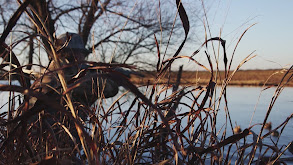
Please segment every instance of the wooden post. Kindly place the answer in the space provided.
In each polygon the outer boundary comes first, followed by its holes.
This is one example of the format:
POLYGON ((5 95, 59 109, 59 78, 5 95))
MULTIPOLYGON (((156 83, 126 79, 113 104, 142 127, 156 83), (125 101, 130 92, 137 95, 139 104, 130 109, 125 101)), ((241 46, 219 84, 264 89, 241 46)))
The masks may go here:
POLYGON ((182 75, 182 73, 183 65, 180 65, 177 76, 176 82, 173 86, 173 92, 177 91, 180 84, 181 79, 182 75))

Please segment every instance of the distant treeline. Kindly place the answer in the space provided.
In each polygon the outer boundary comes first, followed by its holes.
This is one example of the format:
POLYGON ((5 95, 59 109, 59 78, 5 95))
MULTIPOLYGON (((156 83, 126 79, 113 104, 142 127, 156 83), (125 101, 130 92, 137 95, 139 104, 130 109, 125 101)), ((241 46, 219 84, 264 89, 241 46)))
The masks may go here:
MULTIPOLYGON (((280 82, 286 72, 285 70, 239 70, 234 74, 229 82, 228 81, 229 85, 248 86, 277 86, 280 82)), ((204 85, 208 83, 210 79, 211 75, 208 71, 183 71, 181 80, 181 84, 189 85, 204 85)), ((132 77, 131 80, 136 84, 142 85, 151 84, 155 84, 156 78, 156 72, 144 72, 145 77, 132 77)), ((166 76, 162 79, 158 80, 159 83, 167 83, 174 84, 177 76, 177 72, 172 72, 171 74, 166 76)), ((217 80, 217 83, 220 84, 224 82, 225 74, 224 70, 219 72, 214 72, 214 81, 217 80)), ((293 82, 289 82, 287 86, 293 86, 293 82)), ((227 77, 231 76, 232 72, 231 71, 227 77)))
MULTIPOLYGON (((229 82, 229 85, 246 86, 277 86, 282 79, 286 71, 282 70, 239 70, 234 74, 229 82)), ((204 85, 208 83, 210 79, 211 74, 207 71, 183 71, 181 79, 181 84, 188 85, 204 85)), ((135 76, 131 77, 131 81, 135 84, 140 85, 155 84, 156 78, 156 71, 142 71, 141 73, 144 77, 135 76)), ((171 72, 171 75, 165 75, 164 79, 159 79, 157 83, 167 83, 174 84, 176 80, 178 72, 171 72)), ((216 79, 218 84, 221 84, 225 78, 225 74, 224 70, 214 74, 214 82, 216 79)), ((0 74, 1 80, 8 80, 8 73, 4 77, 5 72, 0 69, 0 74)), ((289 82, 287 86, 293 86, 293 82, 289 82)), ((15 75, 12 75, 11 79, 16 80, 15 75)), ((232 72, 230 72, 230 76, 232 72)))

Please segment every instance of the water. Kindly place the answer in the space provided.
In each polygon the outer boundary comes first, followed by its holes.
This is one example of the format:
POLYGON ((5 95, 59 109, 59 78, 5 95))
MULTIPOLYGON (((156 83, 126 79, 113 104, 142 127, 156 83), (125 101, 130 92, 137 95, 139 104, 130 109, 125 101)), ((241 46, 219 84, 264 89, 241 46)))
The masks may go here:
MULTIPOLYGON (((269 106, 276 89, 275 87, 264 90, 263 88, 259 87, 228 87, 226 93, 227 91, 227 103, 233 126, 239 125, 243 130, 255 124, 251 130, 258 135, 262 124, 266 115, 269 106)), ((272 130, 278 126, 284 122, 293 112, 293 88, 285 88, 279 96, 272 109, 269 116, 267 122, 272 122, 272 130)), ((279 148, 283 146, 283 150, 293 139, 292 137, 293 127, 292 118, 288 123, 283 131, 278 143, 279 148)), ((224 98, 222 98, 217 117, 217 130, 220 130, 224 125, 226 123, 224 98)), ((273 146, 278 139, 277 137, 269 136, 261 141, 264 142, 262 143, 273 146)), ((191 105, 193 101, 184 96, 181 100, 181 102, 191 105)), ((233 135, 232 130, 229 123, 228 125, 227 132, 227 137, 233 135)), ((286 158, 291 157, 292 159, 292 154, 287 150, 282 158, 286 158)), ((246 139, 249 143, 253 143, 253 136, 249 135, 246 139)), ((190 110, 183 106, 179 107, 182 113, 190 110)), ((218 100, 220 93, 220 88, 217 88, 215 95, 218 100)), ((182 125, 182 130, 186 126, 185 121, 186 123, 187 119, 183 119, 181 123, 182 125)), ((230 154, 236 151, 236 147, 232 148, 230 154)), ((246 154, 250 154, 251 148, 246 150, 246 154)), ((262 135, 268 133, 268 130, 264 130, 262 135)), ((270 156, 271 152, 270 150, 265 156, 270 156)), ((263 154, 267 147, 263 147, 262 152, 263 154)), ((236 162, 236 158, 232 158, 232 162, 236 162)), ((201 98, 197 103, 200 103, 201 98)), ((278 129, 279 132, 282 129, 278 129)), ((258 149, 256 155, 258 155, 258 149)), ((293 162, 287 162, 289 164, 293 162)), ((198 123, 195 123, 196 126, 198 123)))
MULTIPOLYGON (((0 113, 7 112, 8 107, 9 93, 10 92, 6 92, 0 91, 0 113)), ((11 99, 15 98, 15 104, 16 108, 18 105, 18 101, 21 100, 22 100, 22 95, 20 93, 16 92, 11 92, 11 99)), ((7 85, 8 85, 8 81, 3 81, 3 80, 1 81, 0 79, 0 84, 7 85)), ((19 85, 19 82, 17 81, 13 81, 12 80, 11 85, 19 85)))
MULTIPOLYGON (((236 123, 241 126, 242 130, 252 125, 257 124, 262 124, 266 115, 269 105, 275 92, 276 88, 272 88, 265 90, 261 90, 264 88, 258 87, 230 87, 227 89, 228 105, 229 111, 231 116, 232 122, 235 127, 236 123)), ((273 107, 269 116, 267 122, 272 122, 272 130, 278 126, 284 122, 293 112, 293 88, 285 88, 279 96, 273 107)), ((292 137, 293 133, 293 124, 292 119, 290 119, 281 136, 278 143, 278 147, 284 147, 288 145, 293 139, 292 137)), ((267 138, 263 139, 263 143, 270 145, 275 145, 272 143, 277 141, 277 138, 272 136, 268 136, 267 138)), ((223 103, 219 114, 219 115, 224 117, 218 117, 218 128, 220 123, 224 123, 223 119, 225 119, 223 111, 224 109, 223 103)), ((261 126, 261 125, 255 125, 252 129, 258 136, 261 126)), ((287 150, 282 158, 288 157, 292 157, 292 154, 287 150)), ((252 135, 249 135, 247 139, 249 142, 253 142, 252 135)), ((263 135, 269 132, 265 129, 262 135, 263 135)), ((267 147, 263 147, 262 154, 266 148, 267 147)), ((268 152, 267 156, 270 156, 270 152, 268 152)), ((278 129, 279 132, 282 129, 278 129)), ((287 162, 289 164, 293 162, 287 162)), ((232 134, 231 131, 228 133, 232 134)))
MULTIPOLYGON (((261 123, 263 123, 265 117, 270 103, 276 88, 273 88, 262 91, 262 88, 258 87, 246 87, 242 88, 238 87, 230 87, 227 91, 228 102, 229 110, 232 120, 243 128, 248 127, 250 123, 252 117, 252 121, 251 125, 261 123), (254 110, 255 113, 253 117, 254 110)), ((275 103, 270 114, 268 118, 268 122, 271 121, 274 128, 284 122, 288 116, 290 116, 293 112, 293 88, 285 88, 275 103)), ((280 139, 280 143, 287 144, 293 140, 292 136, 293 128, 292 118, 288 123, 288 124, 284 130, 281 138, 280 139)), ((256 126, 255 129, 256 133, 259 130, 260 126, 256 126)))
MULTIPOLYGON (((228 103, 227 103, 233 126, 237 125, 241 126, 242 130, 251 126, 253 126, 252 131, 258 135, 262 124, 266 115, 269 106, 276 89, 275 87, 264 89, 260 87, 228 87, 226 93, 227 91, 227 97, 228 103)), ((284 89, 277 99, 271 111, 267 121, 272 123, 272 130, 278 126, 284 122, 293 112, 293 88, 288 88, 284 89)), ((285 147, 293 140, 292 136, 293 128, 293 123, 291 118, 287 124, 280 137, 278 143, 278 147, 285 147)), ((218 131, 226 122, 223 97, 218 111, 217 124, 218 131)), ((278 139, 277 137, 269 136, 261 141, 265 144, 273 146, 278 139)), ((188 97, 183 97, 180 101, 188 105, 192 105, 192 100, 188 99, 188 97)), ((179 106, 180 112, 178 113, 183 113, 190 110, 184 106, 179 106)), ((183 118, 181 124, 181 129, 185 128, 187 119, 183 118)), ((287 150, 282 158, 292 157, 292 154, 287 150)), ((232 130, 228 123, 227 137, 232 135, 232 130)), ((251 143, 253 142, 253 136, 249 135, 246 140, 251 143)), ((219 87, 215 96, 218 98, 220 93, 219 87)), ((264 130, 262 135, 268 133, 268 130, 264 130)), ((171 94, 171 90, 167 91, 167 96, 171 94)), ((237 148, 231 148, 232 154, 237 148)), ((246 150, 246 154, 250 153, 251 149, 246 150)), ((272 152, 270 151, 265 155, 269 156, 272 152)), ((262 152, 263 153, 267 147, 263 147, 262 152)), ((278 129, 279 133, 282 129, 278 129)), ((194 95, 198 94, 195 91, 194 95)), ((197 103, 200 103, 201 98, 197 103)), ((124 106, 129 106, 129 103, 124 106)), ((236 158, 231 160, 236 161, 236 158)), ((256 154, 258 156, 258 149, 256 154)), ((162 93, 161 96, 165 96, 162 93)), ((287 162, 289 164, 293 162, 287 162)), ((161 97, 159 100, 163 98, 161 97)))
MULTIPOLYGON (((227 87, 227 94, 228 106, 232 121, 234 127, 236 124, 241 126, 242 130, 250 126, 256 124, 262 124, 265 117, 270 103, 276 89, 277 88, 271 88, 264 90, 260 87, 227 87)), ((268 122, 272 122, 272 127, 273 129, 277 126, 285 121, 287 117, 293 113, 293 88, 288 88, 284 89, 274 105, 270 114, 268 118, 268 122)), ((293 140, 292 136, 293 128, 292 118, 283 131, 278 143, 278 147, 285 146, 293 140)), ((225 118, 224 103, 222 99, 217 120, 217 127, 218 131, 225 123, 225 118)), ((2 106, 7 102, 8 98, 8 92, 0 92, 0 107, 1 105, 0 113, 7 110, 7 106, 2 106)), ((278 139, 270 136, 263 140, 264 143, 271 145, 278 139)), ((123 105, 122 104, 122 108, 127 107, 131 104, 132 96, 126 95, 128 96, 124 100, 131 100, 123 105)), ((181 101, 191 106, 192 101, 186 97, 183 97, 181 101)), ((261 127, 260 125, 256 125, 252 129, 257 135, 261 127)), ((180 106, 179 108, 182 113, 189 110, 184 106, 180 106)), ((111 99, 107 99, 107 104, 111 105, 112 101, 117 99, 115 97, 111 99)), ((227 131, 228 136, 232 135, 231 128, 228 128, 227 131)), ((284 156, 292 157, 292 154, 286 151, 284 156)), ((221 89, 217 89, 216 98, 218 98, 221 89)), ((252 137, 253 136, 249 135, 248 141, 252 142, 252 137)), ((109 133, 109 137, 113 134, 115 129, 109 133)), ((117 114, 116 117, 121 117, 121 115, 117 114)), ((182 124, 182 129, 184 126, 184 121, 182 124)), ((263 134, 267 133, 266 129, 263 134)), ((171 93, 169 90, 167 95, 171 93)), ((2 82, 2 84, 6 82, 2 82)))

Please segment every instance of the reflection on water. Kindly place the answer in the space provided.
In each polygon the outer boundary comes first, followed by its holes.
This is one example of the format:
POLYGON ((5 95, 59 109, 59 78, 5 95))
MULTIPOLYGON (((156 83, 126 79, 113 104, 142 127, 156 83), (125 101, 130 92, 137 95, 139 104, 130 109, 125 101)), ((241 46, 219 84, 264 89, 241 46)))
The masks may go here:
MULTIPOLYGON (((256 125, 251 129, 258 135, 260 129, 265 117, 276 88, 274 87, 264 90, 260 87, 227 87, 227 103, 232 122, 234 126, 238 125, 241 126, 242 130, 251 126, 256 125)), ((289 87, 283 90, 281 94, 278 98, 274 105, 270 114, 267 121, 272 123, 272 130, 281 124, 292 114, 293 110, 293 88, 289 87)), ((288 123, 283 131, 281 136, 278 142, 278 147, 284 147, 290 143, 293 139, 292 137, 293 127, 292 118, 288 123)), ((223 127, 226 122, 225 110, 225 106, 223 98, 219 107, 218 115, 217 120, 217 129, 219 130, 223 127)), ((263 139, 263 143, 270 145, 275 145, 272 143, 277 141, 277 137, 268 136, 267 138, 263 139)), ((193 101, 188 96, 181 99, 181 102, 191 105, 193 101)), ((190 110, 183 106, 179 106, 179 113, 183 113, 190 110)), ((232 129, 228 123, 227 136, 232 136, 232 129)), ((185 117, 181 123, 183 129, 186 125, 187 119, 185 117)), ((253 141, 251 134, 246 140, 249 142, 253 141)), ((219 87, 216 92, 216 100, 220 93, 219 87)), ((262 135, 268 133, 268 130, 264 130, 262 135)), ((290 152, 286 151, 285 154, 291 156, 290 152)), ((167 96, 169 96, 172 90, 169 90, 167 96)), ((126 104, 125 107, 129 107, 129 104, 126 104)), ((278 129, 279 133, 282 129, 278 129)), ((143 92, 145 89, 142 89, 143 92)))
MULTIPOLYGON (((258 87, 247 87, 243 88, 235 87, 230 87, 227 91, 228 102, 229 110, 232 120, 244 128, 248 127, 252 117, 252 121, 251 125, 255 124, 262 123, 267 112, 270 103, 276 88, 273 88, 262 91, 262 88, 258 87), (254 110, 255 112, 254 117, 253 114, 254 110)), ((291 115, 293 111, 293 98, 292 96, 293 92, 293 88, 285 88, 277 100, 273 107, 269 117, 268 116, 268 121, 272 122, 273 129, 285 121, 287 117, 291 115)), ((291 120, 284 130, 280 139, 280 142, 285 145, 292 141, 293 124, 291 120)), ((254 127, 256 133, 261 126, 259 126, 254 127)))
MULTIPOLYGON (((6 92, 0 91, 0 113, 5 112, 7 112, 8 107, 9 93, 10 92, 6 92)), ((16 92, 11 92, 11 99, 16 98, 15 101, 16 101, 15 104, 16 108, 18 106, 18 102, 23 99, 21 97, 22 95, 20 93, 16 92)), ((7 85, 9 84, 8 81, 4 80, 6 81, 0 80, 0 84, 7 85)), ((13 81, 12 80, 11 85, 19 85, 19 82, 17 81, 13 81)))
MULTIPOLYGON (((228 109, 231 116, 232 122, 235 127, 236 123, 241 126, 242 130, 250 126, 256 124, 260 124, 253 127, 252 130, 257 134, 259 133, 260 129, 265 117, 276 88, 272 88, 262 91, 262 87, 229 87, 227 90, 228 109)), ((269 116, 267 122, 272 122, 272 130, 278 126, 284 122, 293 112, 293 88, 285 88, 280 95, 275 103, 269 116)), ((292 118, 283 131, 278 143, 278 147, 285 147, 293 140, 292 136, 293 128, 292 118)), ((224 125, 225 121, 224 104, 223 105, 223 101, 219 112, 217 127, 220 128, 222 122, 224 125)), ((275 145, 272 143, 277 141, 276 137, 270 136, 262 140, 264 144, 275 145)), ((253 142, 251 134, 247 139, 248 141, 253 142)), ((293 155, 287 151, 285 153, 288 157, 293 155)), ((265 129, 262 135, 263 135, 269 132, 265 129)), ((229 134, 232 134, 231 129, 227 129, 229 134)), ((282 129, 278 129, 279 133, 282 129)))
MULTIPOLYGON (((227 103, 232 122, 234 126, 239 125, 241 126, 242 130, 252 125, 259 124, 263 123, 263 121, 276 88, 270 88, 266 90, 262 91, 262 87, 227 87, 227 103)), ((293 88, 285 88, 277 100, 271 111, 268 121, 272 122, 272 129, 284 122, 288 116, 292 115, 293 109, 293 88)), ((278 143, 279 147, 288 145, 288 143, 292 141, 293 124, 291 119, 283 131, 278 143)), ((219 131, 226 122, 225 109, 223 98, 219 107, 218 115, 217 120, 217 128, 219 131)), ((120 106, 124 111, 128 109, 134 97, 130 95, 126 95, 124 99, 123 97, 120 102, 127 101, 120 106)), ((106 128, 112 127, 109 131, 107 136, 110 137, 112 136, 116 129, 112 128, 120 123, 104 123, 106 128)), ((4 105, 8 100, 8 92, 0 92, 0 106, 4 105)), ((107 109, 112 103, 115 100, 119 97, 119 93, 115 98, 111 98, 104 101, 104 108, 107 109)), ((273 145, 273 141, 277 141, 277 138, 268 136, 270 137, 264 139, 264 143, 271 145, 273 145)), ((121 118, 123 115, 117 112, 113 112, 112 121, 116 121, 117 118, 121 118)), ((181 102, 191 105, 193 101, 187 97, 182 97, 181 102)), ((183 113, 190 110, 185 107, 181 105, 179 108, 179 113, 183 113)), ((259 125, 255 125, 252 130, 257 134, 262 126, 259 125)), ((232 135, 232 129, 228 123, 227 136, 232 135)), ((181 124, 183 129, 185 127, 187 119, 183 119, 181 124)), ((0 112, 7 111, 7 106, 3 106, 0 112)), ((220 93, 220 89, 217 89, 216 100, 220 93)), ((246 139, 251 142, 252 142, 252 136, 249 136, 251 139, 246 139)), ((285 154, 290 155, 292 154, 286 151, 285 154)), ((144 94, 145 88, 141 88, 144 94)), ((130 113, 129 118, 134 117, 130 113)), ((169 90, 167 96, 172 92, 169 90)), ((263 134, 267 133, 266 129, 263 134)), ((164 94, 160 95, 164 97, 164 94)), ((135 111, 135 108, 132 110, 135 111)))

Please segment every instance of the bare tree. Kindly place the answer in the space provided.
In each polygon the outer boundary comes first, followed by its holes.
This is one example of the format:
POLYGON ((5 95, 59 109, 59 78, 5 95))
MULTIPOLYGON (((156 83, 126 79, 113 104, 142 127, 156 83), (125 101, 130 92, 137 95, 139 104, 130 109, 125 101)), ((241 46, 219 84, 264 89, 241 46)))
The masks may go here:
MULTIPOLYGON (((19 41, 25 41, 18 45, 20 52, 27 52, 23 59, 28 57, 28 64, 37 63, 37 61, 32 61, 40 55, 38 47, 41 46, 43 51, 45 49, 50 60, 50 55, 48 36, 53 36, 53 38, 67 31, 78 33, 82 36, 84 42, 89 50, 93 50, 93 54, 89 56, 90 60, 105 62, 110 62, 114 60, 121 63, 134 64, 145 67, 154 66, 157 51, 154 36, 157 35, 160 46, 166 45, 171 31, 173 30, 173 38, 177 34, 181 34, 181 25, 178 21, 173 24, 175 18, 176 10, 170 10, 170 8, 174 9, 177 6, 168 0, 158 1, 151 1, 139 0, 135 1, 123 0, 86 0, 78 1, 72 0, 68 1, 46 0, 32 0, 29 6, 26 10, 27 14, 22 16, 18 22, 18 26, 14 30, 14 34, 19 41), (36 30, 33 24, 42 24, 46 29, 47 34, 40 34, 40 31, 36 30)), ((0 14, 0 20, 3 30, 10 18, 3 14, 7 10, 12 13, 17 9, 18 5, 15 1, 3 1, 1 5, 0 14)))

